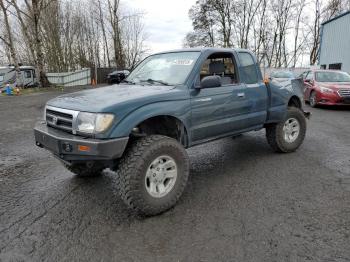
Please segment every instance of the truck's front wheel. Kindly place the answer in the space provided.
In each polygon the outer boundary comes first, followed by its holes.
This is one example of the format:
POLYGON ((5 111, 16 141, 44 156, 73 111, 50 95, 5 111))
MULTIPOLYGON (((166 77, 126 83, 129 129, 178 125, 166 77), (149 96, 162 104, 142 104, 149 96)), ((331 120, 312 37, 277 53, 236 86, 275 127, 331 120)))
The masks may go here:
POLYGON ((277 124, 273 124, 266 127, 266 134, 267 140, 270 146, 277 152, 292 152, 296 150, 302 143, 305 137, 306 131, 306 121, 305 117, 303 113, 300 109, 293 107, 289 107, 286 116, 284 120, 277 124))
POLYGON ((117 187, 121 197, 126 204, 140 214, 147 215, 155 215, 163 212, 174 206, 182 194, 187 183, 190 165, 187 153, 183 146, 174 139, 168 137, 157 135, 151 135, 136 141, 131 145, 120 163, 118 171, 118 180, 117 187))

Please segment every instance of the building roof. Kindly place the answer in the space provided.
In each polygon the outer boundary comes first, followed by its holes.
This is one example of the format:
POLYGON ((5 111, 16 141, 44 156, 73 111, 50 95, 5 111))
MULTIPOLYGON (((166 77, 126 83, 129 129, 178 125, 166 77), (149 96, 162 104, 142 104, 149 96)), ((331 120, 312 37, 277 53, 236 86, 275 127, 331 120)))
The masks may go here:
POLYGON ((350 14, 350 10, 348 11, 343 13, 327 21, 322 23, 322 25, 324 25, 329 23, 342 17, 350 14))

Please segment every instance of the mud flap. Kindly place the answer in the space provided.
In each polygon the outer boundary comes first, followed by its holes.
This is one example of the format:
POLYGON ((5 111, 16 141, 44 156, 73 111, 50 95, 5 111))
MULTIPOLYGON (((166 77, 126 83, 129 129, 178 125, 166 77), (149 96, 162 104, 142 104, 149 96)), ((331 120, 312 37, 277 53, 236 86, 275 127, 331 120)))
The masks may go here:
POLYGON ((310 119, 312 114, 310 113, 312 112, 303 111, 304 116, 308 119, 310 119))

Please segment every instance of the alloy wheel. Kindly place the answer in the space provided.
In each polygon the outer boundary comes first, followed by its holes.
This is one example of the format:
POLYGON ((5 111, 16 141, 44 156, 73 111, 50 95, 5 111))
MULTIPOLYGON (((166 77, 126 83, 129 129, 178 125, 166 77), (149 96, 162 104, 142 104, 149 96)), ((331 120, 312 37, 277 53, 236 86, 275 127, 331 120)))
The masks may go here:
POLYGON ((164 155, 165 156, 160 156, 155 159, 150 165, 147 170, 145 178, 145 184, 147 192, 153 197, 160 198, 166 196, 173 188, 175 184, 177 177, 178 173, 178 169, 175 161, 172 157, 164 155))

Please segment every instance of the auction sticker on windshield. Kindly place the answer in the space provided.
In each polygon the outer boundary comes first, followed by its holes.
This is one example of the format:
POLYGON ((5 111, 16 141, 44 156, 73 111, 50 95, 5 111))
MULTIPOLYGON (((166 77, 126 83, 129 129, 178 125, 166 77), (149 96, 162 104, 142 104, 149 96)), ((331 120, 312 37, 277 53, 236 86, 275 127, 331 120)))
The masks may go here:
POLYGON ((173 64, 178 65, 191 65, 193 62, 193 60, 189 59, 175 59, 173 62, 173 64))

